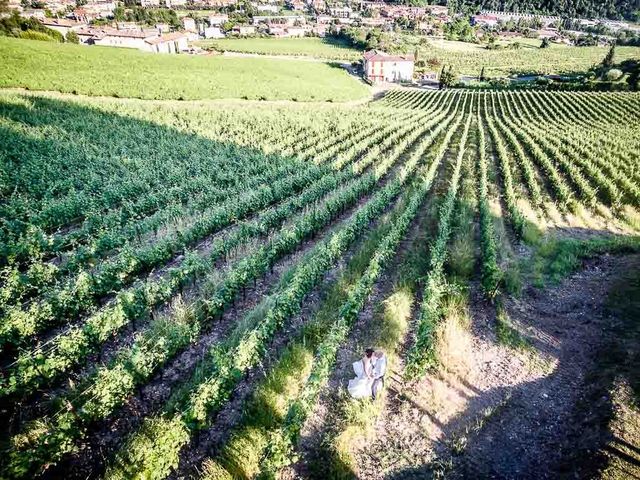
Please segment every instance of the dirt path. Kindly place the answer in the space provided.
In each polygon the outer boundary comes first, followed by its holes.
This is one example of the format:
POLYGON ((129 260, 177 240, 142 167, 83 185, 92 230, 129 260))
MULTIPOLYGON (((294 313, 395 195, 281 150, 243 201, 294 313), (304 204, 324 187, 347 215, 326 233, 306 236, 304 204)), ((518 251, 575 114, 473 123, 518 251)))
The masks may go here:
POLYGON ((530 348, 518 352, 498 343, 495 332, 495 310, 475 294, 471 296, 471 324, 467 335, 459 335, 449 360, 450 372, 427 377, 424 381, 388 393, 386 411, 379 417, 375 436, 364 450, 357 452, 358 478, 429 478, 442 472, 448 478, 540 479, 566 477, 578 467, 567 462, 567 458, 577 451, 588 452, 596 450, 607 440, 607 429, 598 428, 600 409, 584 407, 584 399, 593 394, 592 373, 601 354, 606 354, 606 331, 614 320, 605 310, 605 303, 615 280, 631 269, 640 269, 640 254, 628 257, 607 256, 588 262, 583 270, 564 281, 561 285, 543 290, 528 289, 520 299, 508 301, 506 307, 513 323, 528 341, 530 348))

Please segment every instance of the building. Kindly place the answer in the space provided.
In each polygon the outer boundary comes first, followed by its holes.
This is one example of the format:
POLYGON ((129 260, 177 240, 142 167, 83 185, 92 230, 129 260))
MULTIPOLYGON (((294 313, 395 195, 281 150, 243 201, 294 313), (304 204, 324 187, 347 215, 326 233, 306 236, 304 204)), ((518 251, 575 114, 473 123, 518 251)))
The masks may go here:
POLYGON ((95 0, 91 2, 86 4, 82 8, 87 14, 95 18, 104 18, 111 17, 113 13, 117 6, 115 1, 107 0, 95 0))
POLYGON ((344 6, 337 6, 335 7, 330 7, 329 9, 331 16, 338 18, 351 18, 353 11, 350 7, 344 6))
POLYGON ((360 20, 361 25, 369 27, 380 27, 385 25, 386 23, 386 19, 380 17, 376 18, 370 17, 362 17, 360 20))
POLYGON ((280 25, 288 25, 292 26, 296 25, 301 25, 306 23, 304 16, 297 16, 292 15, 288 16, 253 16, 253 25, 257 25, 263 23, 269 25, 273 24, 280 25))
POLYGON ((303 0, 287 0, 286 4, 289 9, 296 11, 304 11, 307 7, 303 0))
POLYGON ((477 26, 494 27, 498 25, 499 21, 498 17, 494 15, 485 14, 476 15, 471 18, 471 24, 477 26))
POLYGON ((304 27, 288 27, 286 30, 286 36, 289 37, 304 37, 307 33, 312 31, 311 27, 306 26, 304 27))
POLYGON ((365 53, 363 58, 364 62, 364 71, 365 77, 373 83, 394 82, 409 82, 413 80, 414 68, 414 55, 390 55, 384 52, 376 50, 372 50, 365 53))
POLYGON ((311 33, 317 36, 322 37, 326 36, 327 31, 329 26, 321 24, 315 24, 317 25, 313 25, 311 29, 311 33))
POLYGON ((81 43, 93 45, 138 49, 142 51, 158 53, 177 53, 188 48, 188 37, 186 32, 176 32, 165 34, 160 34, 157 29, 137 30, 120 30, 110 27, 102 27, 98 28, 88 27, 77 29, 76 31, 81 43))
POLYGON ((54 13, 58 13, 62 14, 68 11, 73 10, 76 6, 75 0, 46 0, 42 3, 44 4, 44 8, 54 13))
POLYGON ((324 12, 327 10, 327 6, 325 0, 306 0, 307 4, 309 7, 317 12, 324 12))
POLYGON ((237 25, 233 27, 232 31, 238 35, 241 36, 246 36, 255 35, 256 33, 256 27, 251 25, 237 25))
POLYGON ((427 4, 426 9, 431 15, 438 16, 448 16, 448 7, 446 6, 434 5, 428 5, 427 4))
POLYGON ((178 53, 188 49, 188 40, 186 35, 180 31, 171 33, 155 37, 145 39, 145 43, 148 45, 147 50, 156 53, 178 53))
POLYGON ((184 17, 182 18, 182 22, 183 28, 187 31, 195 32, 197 31, 197 27, 196 23, 194 19, 189 17, 184 17))
POLYGON ((159 33, 169 33, 170 31, 170 25, 166 23, 157 23, 155 26, 159 33))
POLYGON ((215 15, 210 15, 208 18, 208 22, 210 26, 219 26, 229 21, 229 16, 226 14, 217 14, 215 15))
POLYGON ((276 14, 280 12, 280 7, 277 5, 272 5, 254 4, 254 8, 260 13, 272 13, 276 14))
POLYGON ((507 12, 489 11, 481 11, 479 16, 487 16, 496 17, 499 22, 504 22, 513 21, 517 23, 520 20, 531 21, 535 19, 539 20, 543 28, 547 28, 554 25, 556 22, 561 21, 561 18, 556 16, 541 16, 530 14, 511 13, 507 12))
POLYGON ((397 19, 398 18, 404 17, 412 19, 420 18, 424 17, 427 13, 427 9, 424 7, 415 7, 400 5, 387 5, 380 10, 381 15, 384 17, 397 19))
POLYGON ((82 22, 78 22, 74 20, 67 19, 49 18, 44 18, 39 21, 45 26, 50 29, 58 32, 64 36, 66 36, 69 31, 74 31, 78 30, 87 26, 87 24, 82 22))
MULTIPOLYGON (((159 36, 155 29, 151 32, 140 30, 136 31, 132 30, 119 30, 111 28, 100 29, 98 34, 91 38, 86 42, 94 45, 136 49, 144 51, 148 50, 148 45, 146 39, 159 36)), ((79 36, 81 32, 76 32, 79 36)))
POLYGON ((208 27, 204 28, 203 32, 203 36, 207 39, 212 38, 224 38, 225 36, 220 27, 214 26, 210 27, 208 27))

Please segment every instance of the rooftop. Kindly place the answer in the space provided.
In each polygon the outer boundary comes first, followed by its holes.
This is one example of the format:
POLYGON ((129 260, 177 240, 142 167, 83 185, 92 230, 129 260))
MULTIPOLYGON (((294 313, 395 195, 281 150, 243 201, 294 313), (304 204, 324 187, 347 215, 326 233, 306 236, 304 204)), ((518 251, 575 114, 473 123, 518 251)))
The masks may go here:
POLYGON ((377 50, 371 50, 364 53, 364 59, 368 61, 388 62, 409 61, 414 61, 414 55, 410 54, 396 55, 390 55, 384 52, 377 50))

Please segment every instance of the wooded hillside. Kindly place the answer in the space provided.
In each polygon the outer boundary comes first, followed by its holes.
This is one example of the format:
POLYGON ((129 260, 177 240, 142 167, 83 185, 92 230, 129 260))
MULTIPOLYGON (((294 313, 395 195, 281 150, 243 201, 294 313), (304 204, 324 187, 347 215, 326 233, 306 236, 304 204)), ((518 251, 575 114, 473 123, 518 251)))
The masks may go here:
POLYGON ((593 18, 600 18, 605 17, 615 19, 627 19, 637 21, 640 17, 640 0, 448 0, 446 4, 457 10, 467 7, 477 7, 478 9, 530 13, 550 14, 562 16, 593 18))

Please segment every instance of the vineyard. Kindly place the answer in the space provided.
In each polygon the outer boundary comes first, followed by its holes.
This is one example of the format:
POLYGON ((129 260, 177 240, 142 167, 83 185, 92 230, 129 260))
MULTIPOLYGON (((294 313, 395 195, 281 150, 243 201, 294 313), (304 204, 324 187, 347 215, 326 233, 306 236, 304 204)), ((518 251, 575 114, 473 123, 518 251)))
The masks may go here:
MULTIPOLYGON (((485 67, 485 75, 492 77, 533 74, 573 74, 583 72, 599 64, 606 54, 606 47, 571 47, 563 45, 555 45, 548 49, 539 49, 539 40, 535 44, 527 39, 517 39, 507 45, 518 44, 517 49, 510 45, 498 50, 488 50, 485 45, 433 40, 426 44, 411 36, 398 37, 399 48, 411 52, 418 48, 419 57, 436 70, 443 65, 451 66, 457 73, 477 77, 482 68, 485 67)), ((625 47, 618 49, 618 62, 640 58, 640 47, 625 47)))
MULTIPOLYGON (((557 281, 592 254, 640 251, 640 95, 623 93, 475 92, 393 90, 380 100, 357 106, 247 103, 161 102, 0 92, 0 260, 2 279, 0 286, 0 341, 3 450, 1 478, 246 478, 283 476, 309 447, 300 442, 329 383, 340 375, 336 365, 351 344, 355 361, 365 341, 384 346, 404 383, 416 382, 443 362, 435 339, 452 304, 466 309, 469 288, 477 289, 502 319, 502 302, 529 281, 540 286, 557 281)), ((331 426, 323 431, 322 473, 306 473, 317 478, 338 478, 354 468, 345 438, 358 438, 367 428, 353 418, 382 415, 380 410, 339 397, 331 426)))

